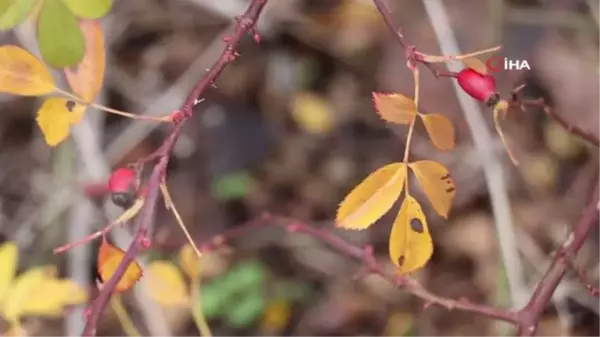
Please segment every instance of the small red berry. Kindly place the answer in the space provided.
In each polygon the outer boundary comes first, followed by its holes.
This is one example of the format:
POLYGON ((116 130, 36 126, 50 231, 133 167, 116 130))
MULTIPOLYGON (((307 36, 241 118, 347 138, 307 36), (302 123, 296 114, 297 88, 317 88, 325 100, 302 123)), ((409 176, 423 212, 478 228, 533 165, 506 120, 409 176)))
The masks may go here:
POLYGON ((463 90, 469 95, 477 100, 485 102, 488 106, 492 106, 496 104, 500 97, 496 90, 496 85, 494 77, 492 75, 482 74, 470 68, 465 68, 458 73, 457 78, 458 83, 463 90))
POLYGON ((116 205, 124 208, 128 208, 133 204, 134 194, 137 188, 137 175, 135 171, 129 168, 118 168, 111 175, 108 182, 108 188, 111 194, 112 202, 116 205))

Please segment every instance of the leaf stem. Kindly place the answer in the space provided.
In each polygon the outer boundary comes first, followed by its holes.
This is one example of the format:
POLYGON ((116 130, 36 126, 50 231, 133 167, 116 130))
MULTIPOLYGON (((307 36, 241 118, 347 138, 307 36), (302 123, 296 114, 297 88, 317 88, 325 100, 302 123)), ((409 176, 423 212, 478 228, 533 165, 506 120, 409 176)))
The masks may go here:
POLYGON ((186 238, 190 244, 194 252, 198 258, 198 263, 200 268, 200 272, 193 277, 192 282, 192 298, 196 299, 192 305, 192 313, 194 321, 203 336, 212 336, 211 331, 201 307, 197 307, 196 302, 201 300, 201 287, 200 285, 201 281, 201 262, 202 254, 196 245, 176 208, 174 204, 165 182, 163 182, 159 185, 165 202, 165 207, 173 213, 179 226, 182 230, 186 238))
POLYGON ((200 274, 196 274, 192 280, 191 292, 192 302, 191 309, 193 320, 195 324, 199 330, 202 336, 212 336, 212 332, 204 314, 202 309, 201 290, 201 283, 200 274))
MULTIPOLYGON (((415 110, 415 114, 409 126, 405 148, 403 160, 405 164, 405 171, 406 169, 405 175, 408 180, 408 162, 410 151, 410 147, 413 136, 414 128, 418 114, 419 90, 419 71, 416 66, 413 71, 414 85, 414 94, 415 110)), ((409 184, 407 179, 405 189, 405 193, 407 197, 409 194, 409 184)))
POLYGON ((114 295, 110 302, 111 307, 115 313, 125 333, 129 336, 142 336, 135 326, 126 310, 124 306, 120 295, 114 295))
POLYGON ((172 123, 172 117, 169 113, 169 115, 157 117, 144 115, 138 115, 123 111, 107 107, 103 105, 96 103, 92 102, 88 102, 82 98, 76 95, 58 88, 55 88, 56 92, 80 104, 85 105, 113 114, 121 116, 138 120, 149 120, 166 123, 172 123))

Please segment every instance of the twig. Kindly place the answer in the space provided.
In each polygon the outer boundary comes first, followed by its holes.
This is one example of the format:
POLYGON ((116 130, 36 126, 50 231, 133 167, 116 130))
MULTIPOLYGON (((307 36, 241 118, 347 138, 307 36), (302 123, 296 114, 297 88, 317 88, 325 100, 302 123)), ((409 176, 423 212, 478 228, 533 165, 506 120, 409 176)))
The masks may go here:
MULTIPOLYGON (((500 248, 508 280, 513 305, 520 305, 524 303, 516 303, 526 292, 523 282, 522 271, 514 234, 510 217, 510 205, 501 166, 494 154, 493 138, 475 102, 466 96, 458 86, 457 81, 452 81, 457 93, 457 97, 464 113, 478 153, 483 158, 482 163, 485 180, 489 190, 493 214, 500 242, 500 248)), ((401 29, 394 23, 392 15, 384 0, 372 0, 384 19, 390 31, 404 48, 408 67, 416 67, 417 63, 423 64, 437 77, 454 77, 440 74, 455 74, 456 72, 443 72, 437 69, 433 63, 425 62, 425 54, 419 51, 414 45, 410 45, 401 33, 401 29)), ((447 45, 445 39, 440 37, 440 30, 450 34, 446 18, 431 18, 441 50, 448 55, 447 49, 455 49, 456 55, 436 57, 434 59, 457 59, 465 55, 458 55, 459 50, 455 47, 447 45)), ((439 4, 435 1, 423 1, 425 8, 439 4)), ((468 54, 466 55, 474 55, 480 52, 468 54)))
MULTIPOLYGON (((527 305, 519 311, 518 315, 519 319, 518 332, 518 336, 533 336, 536 330, 540 319, 555 290, 565 274, 569 265, 570 265, 568 256, 575 256, 582 246, 587 237, 598 223, 599 218, 598 207, 598 188, 596 187, 593 198, 583 212, 581 217, 575 225, 571 234, 563 245, 555 255, 551 265, 546 272, 537 286, 527 305)), ((598 186, 598 181, 594 183, 598 186)))
POLYGON ((146 239, 148 233, 152 231, 159 192, 159 184, 165 180, 167 165, 174 146, 186 121, 193 115, 193 109, 206 89, 210 87, 227 65, 235 60, 238 54, 234 51, 242 39, 249 31, 258 43, 260 39, 254 27, 268 0, 252 0, 244 14, 236 19, 237 23, 232 34, 226 40, 226 46, 219 58, 202 79, 198 82, 184 102, 179 111, 173 114, 176 124, 169 135, 156 151, 158 159, 153 169, 147 184, 148 191, 145 203, 137 219, 135 236, 124 257, 112 276, 103 286, 90 308, 89 313, 83 335, 88 336, 96 335, 99 318, 108 303, 117 283, 123 275, 127 267, 143 249, 143 243, 146 239))
POLYGON ((352 258, 362 263, 365 271, 361 276, 368 274, 375 274, 381 276, 401 289, 407 291, 423 300, 426 306, 435 305, 451 310, 458 310, 480 314, 484 316, 514 324, 518 324, 516 312, 484 305, 477 304, 464 300, 457 300, 439 296, 427 290, 416 280, 408 276, 401 276, 385 272, 380 263, 376 260, 372 247, 368 246, 363 248, 349 243, 327 230, 316 228, 299 220, 275 215, 266 214, 224 232, 200 244, 202 252, 212 251, 232 239, 242 236, 248 232, 270 226, 278 226, 295 233, 299 233, 311 236, 319 240, 345 256, 352 258))

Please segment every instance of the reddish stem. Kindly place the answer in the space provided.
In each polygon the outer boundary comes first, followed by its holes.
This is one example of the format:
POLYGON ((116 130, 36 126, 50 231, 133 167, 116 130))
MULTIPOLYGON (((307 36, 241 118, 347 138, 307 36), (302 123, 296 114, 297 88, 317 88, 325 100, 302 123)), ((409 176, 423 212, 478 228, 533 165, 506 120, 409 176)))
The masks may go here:
POLYGON ((259 40, 254 26, 268 0, 251 0, 245 13, 241 16, 236 18, 237 23, 232 34, 227 39, 225 48, 216 62, 194 87, 179 110, 181 115, 172 131, 159 148, 144 160, 157 160, 147 184, 147 194, 145 204, 137 218, 135 237, 127 250, 125 255, 112 276, 104 285, 91 305, 83 333, 84 336, 94 336, 97 332, 97 326, 99 319, 115 289, 117 283, 123 275, 127 267, 143 249, 144 245, 147 240, 147 233, 152 233, 155 211, 159 193, 159 185, 165 178, 167 166, 172 151, 185 123, 193 114, 193 108, 199 101, 200 97, 215 81, 226 66, 235 60, 237 54, 235 50, 244 36, 249 32, 253 34, 255 40, 259 40))

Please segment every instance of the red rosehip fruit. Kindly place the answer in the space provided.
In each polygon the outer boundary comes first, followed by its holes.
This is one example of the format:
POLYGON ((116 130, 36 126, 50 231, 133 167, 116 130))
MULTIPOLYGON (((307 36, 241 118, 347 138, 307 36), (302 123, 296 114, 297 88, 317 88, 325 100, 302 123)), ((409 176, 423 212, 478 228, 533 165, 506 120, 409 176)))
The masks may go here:
POLYGON ((129 168, 119 168, 114 171, 109 178, 108 187, 111 195, 111 199, 114 204, 123 208, 130 208, 134 201, 134 195, 137 189, 137 175, 135 171, 129 168))
POLYGON ((470 68, 465 68, 459 72, 457 76, 457 80, 460 87, 470 96, 480 101, 484 102, 489 106, 493 106, 498 102, 500 98, 499 94, 496 90, 496 84, 493 76, 486 74, 482 74, 470 68))

